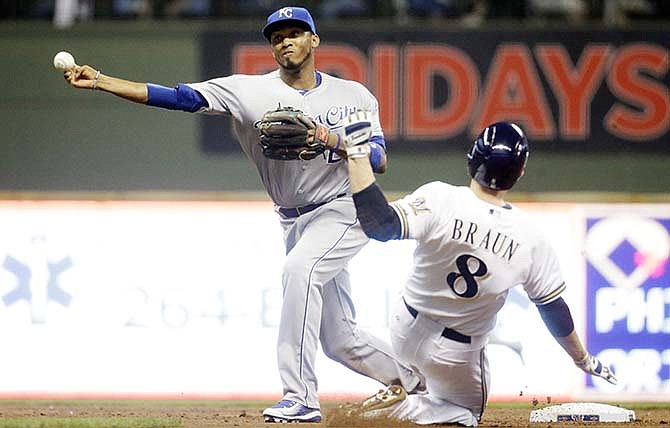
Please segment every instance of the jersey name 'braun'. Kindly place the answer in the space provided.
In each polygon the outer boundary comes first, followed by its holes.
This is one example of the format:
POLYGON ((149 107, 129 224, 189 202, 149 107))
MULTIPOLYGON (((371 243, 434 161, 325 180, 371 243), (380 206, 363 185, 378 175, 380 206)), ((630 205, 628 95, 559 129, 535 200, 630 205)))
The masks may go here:
POLYGON ((450 239, 471 244, 474 248, 487 249, 493 254, 510 261, 519 247, 520 243, 513 238, 500 232, 497 232, 490 228, 486 228, 485 234, 476 223, 455 218, 453 222, 453 232, 450 239))

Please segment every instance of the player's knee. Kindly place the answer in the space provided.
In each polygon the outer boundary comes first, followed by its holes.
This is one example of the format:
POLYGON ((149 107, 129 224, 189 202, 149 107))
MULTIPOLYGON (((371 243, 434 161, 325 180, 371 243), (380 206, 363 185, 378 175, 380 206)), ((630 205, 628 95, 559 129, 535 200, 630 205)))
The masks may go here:
POLYGON ((322 285, 326 279, 323 271, 319 267, 318 260, 316 261, 299 257, 292 257, 289 255, 284 262, 283 271, 284 282, 285 284, 293 282, 309 283, 313 285, 322 285))
POLYGON ((322 349, 325 355, 332 360, 340 362, 348 360, 347 355, 347 349, 345 346, 341 346, 341 344, 326 344, 322 342, 322 349))
POLYGON ((322 330, 321 345, 324 353, 327 357, 338 362, 349 361, 359 358, 359 354, 356 350, 360 347, 357 339, 357 335, 353 334, 323 334, 323 328, 322 330))
POLYGON ((306 277, 309 275, 310 267, 306 261, 297 257, 288 256, 285 260, 283 268, 283 275, 286 277, 306 277))

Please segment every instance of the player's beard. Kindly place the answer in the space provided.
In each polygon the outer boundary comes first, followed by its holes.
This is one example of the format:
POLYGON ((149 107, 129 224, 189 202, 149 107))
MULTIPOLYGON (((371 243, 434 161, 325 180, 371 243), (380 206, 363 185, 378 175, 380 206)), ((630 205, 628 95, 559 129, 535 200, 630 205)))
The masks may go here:
POLYGON ((312 56, 312 50, 310 49, 302 59, 301 61, 294 61, 289 58, 286 59, 281 57, 278 61, 281 66, 287 71, 291 73, 297 73, 302 69, 304 64, 310 60, 312 56))

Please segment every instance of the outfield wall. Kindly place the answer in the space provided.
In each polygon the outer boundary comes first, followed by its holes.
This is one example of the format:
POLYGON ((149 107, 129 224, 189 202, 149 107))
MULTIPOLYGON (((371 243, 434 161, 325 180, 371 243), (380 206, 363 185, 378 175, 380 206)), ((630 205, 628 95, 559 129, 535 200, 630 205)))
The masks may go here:
MULTIPOLYGON (((363 80, 381 99, 383 120, 389 136, 389 170, 379 180, 387 191, 407 191, 438 178, 457 184, 465 183, 464 148, 482 121, 499 119, 501 112, 530 126, 532 153, 527 173, 517 188, 524 192, 572 191, 654 193, 670 193, 667 169, 670 159, 668 134, 669 112, 668 34, 661 25, 654 29, 634 28, 625 31, 579 28, 548 32, 544 28, 511 30, 502 26, 482 31, 445 26, 397 27, 352 23, 358 35, 340 24, 319 26, 323 36, 319 64, 328 71, 363 80)), ((259 191, 260 181, 252 166, 219 127, 225 127, 225 119, 206 126, 197 116, 127 103, 107 94, 72 90, 52 67, 53 54, 63 49, 73 52, 78 62, 93 64, 107 74, 168 85, 199 80, 236 71, 260 71, 273 62, 258 31, 262 22, 94 22, 57 32, 48 22, 0 22, 0 64, 2 71, 2 95, 0 99, 0 191, 259 191)))
MULTIPOLYGON (((274 357, 281 298, 280 278, 284 254, 281 229, 269 203, 263 202, 32 201, 0 201, 0 329, 3 339, 3 363, 0 367, 0 397, 87 397, 242 398, 276 398, 281 390, 274 357)), ((617 386, 588 378, 575 368, 543 325, 537 311, 519 288, 513 289, 501 314, 494 342, 489 347, 492 376, 492 399, 543 397, 574 397, 616 400, 670 400, 670 204, 521 204, 555 247, 568 287, 564 297, 570 303, 579 333, 593 353, 613 366, 621 382, 617 386)), ((388 316, 411 264, 412 241, 384 243, 372 242, 349 264, 360 326, 387 338, 388 316)), ((344 394, 366 395, 379 385, 336 364, 320 354, 317 366, 321 394, 332 397, 344 394)))

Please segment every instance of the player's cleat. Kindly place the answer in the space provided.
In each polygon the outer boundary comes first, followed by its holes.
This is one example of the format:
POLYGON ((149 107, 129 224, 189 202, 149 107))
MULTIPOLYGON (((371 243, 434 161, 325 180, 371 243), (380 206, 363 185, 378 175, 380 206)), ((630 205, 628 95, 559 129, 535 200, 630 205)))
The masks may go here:
POLYGON ((321 422, 322 418, 320 410, 315 408, 309 408, 301 404, 291 400, 283 399, 276 404, 264 410, 263 414, 265 422, 270 423, 301 422, 307 422, 316 423, 321 422))
POLYGON ((372 396, 366 399, 358 406, 354 409, 350 410, 347 414, 351 416, 357 415, 366 418, 370 418, 382 416, 388 412, 393 407, 407 398, 407 394, 404 388, 398 385, 391 385, 386 388, 381 390, 372 396))

